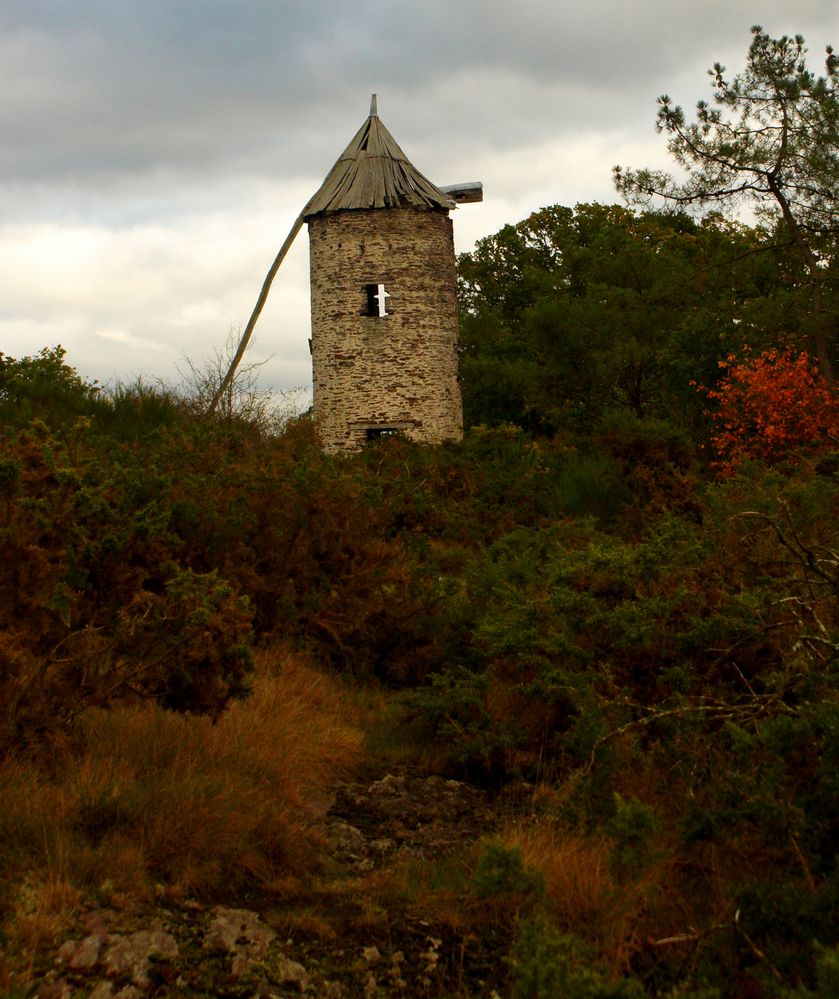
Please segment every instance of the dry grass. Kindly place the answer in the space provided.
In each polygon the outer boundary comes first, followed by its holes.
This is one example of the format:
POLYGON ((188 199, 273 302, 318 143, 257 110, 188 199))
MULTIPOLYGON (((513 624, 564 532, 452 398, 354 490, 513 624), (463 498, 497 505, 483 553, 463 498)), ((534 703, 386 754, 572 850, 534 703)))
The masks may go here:
POLYGON ((544 879, 546 895, 559 925, 566 930, 577 929, 581 923, 591 924, 601 920, 606 900, 614 893, 615 887, 609 868, 609 844, 604 836, 571 833, 561 830, 554 823, 531 821, 510 826, 505 832, 504 839, 508 846, 518 846, 525 866, 538 870, 544 879))
POLYGON ((508 847, 519 847, 524 865, 539 872, 544 879, 546 900, 561 931, 572 933, 590 942, 615 973, 624 972, 632 956, 649 935, 664 934, 682 928, 683 915, 674 911, 674 900, 667 887, 673 876, 676 861, 673 852, 662 842, 650 863, 628 875, 616 876, 610 863, 612 843, 608 837, 598 832, 582 833, 570 831, 545 817, 509 823, 502 837, 508 847))
POLYGON ((327 804, 330 785, 356 767, 364 751, 359 714, 350 691, 291 656, 262 655, 252 697, 231 707, 216 725, 206 718, 176 715, 150 705, 108 711, 92 710, 80 719, 80 748, 45 764, 21 759, 0 763, 0 883, 8 886, 0 895, 2 926, 19 963, 68 924, 78 891, 102 904, 129 906, 150 896, 162 884, 171 895, 232 893, 246 885, 274 885, 305 880, 317 857, 308 824, 327 804))
POLYGON ((9 991, 13 984, 23 982, 28 984, 32 977, 35 957, 42 948, 56 942, 63 934, 75 915, 80 901, 79 894, 74 888, 65 882, 50 880, 26 880, 19 885, 12 902, 15 916, 12 933, 7 933, 18 956, 17 962, 11 959, 13 955, 0 953, 0 989, 9 991))
POLYGON ((337 939, 337 933, 328 919, 315 911, 303 910, 289 913, 284 924, 286 935, 292 937, 299 934, 309 939, 314 938, 322 940, 332 940, 337 939))

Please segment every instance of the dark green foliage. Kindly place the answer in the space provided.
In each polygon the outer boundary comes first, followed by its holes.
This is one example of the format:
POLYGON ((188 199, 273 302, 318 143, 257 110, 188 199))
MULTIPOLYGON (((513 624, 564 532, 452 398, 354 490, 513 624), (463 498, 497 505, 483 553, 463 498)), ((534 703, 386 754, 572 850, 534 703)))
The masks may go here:
POLYGON ((839 933, 839 877, 835 876, 818 885, 815 891, 799 878, 776 876, 770 881, 755 881, 748 884, 739 895, 738 925, 756 947, 768 949, 773 964, 785 980, 812 982, 812 946, 834 945, 839 933))
POLYGON ((641 419, 627 411, 613 411, 604 418, 594 431, 593 445, 609 456, 616 470, 622 488, 629 498, 622 519, 627 527, 633 525, 642 530, 652 515, 669 511, 678 511, 693 520, 701 520, 702 510, 698 490, 698 471, 695 446, 684 428, 662 419, 641 419))
POLYGON ((621 479, 617 465, 607 454, 575 455, 568 460, 558 473, 558 487, 560 495, 560 505, 563 512, 575 517, 589 517, 604 525, 613 523, 621 509, 629 504, 632 498, 630 490, 621 479))
POLYGON ((71 720, 86 706, 149 695, 178 710, 219 711, 230 697, 242 695, 250 665, 249 642, 251 614, 246 602, 212 572, 200 575, 178 564, 176 540, 168 528, 164 474, 135 460, 133 454, 99 449, 87 428, 76 429, 66 443, 51 435, 43 424, 35 424, 5 445, 4 467, 14 467, 16 488, 8 498, 6 519, 0 534, 4 557, 0 569, 0 653, 3 713, 0 722, 0 744, 27 741, 71 720))
POLYGON ((614 797, 614 813, 604 827, 613 839, 612 866, 618 874, 641 871, 649 862, 651 851, 651 840, 655 827, 655 822, 650 808, 637 800, 624 800, 617 792, 614 797))
MULTIPOLYGON (((839 995, 839 948, 834 947, 819 953, 816 964, 817 984, 812 996, 834 996, 839 995)), ((799 995, 811 994, 802 992, 794 994, 799 995)))
POLYGON ((639 418, 667 418, 695 433, 703 425, 702 402, 690 385, 695 381, 712 387, 718 379, 717 362, 746 341, 759 350, 783 337, 795 340, 801 331, 800 300, 790 293, 786 259, 770 234, 711 217, 699 222, 681 213, 633 213, 620 207, 591 204, 574 208, 548 207, 478 243, 474 251, 459 258, 460 297, 464 308, 461 333, 464 404, 467 424, 513 423, 532 433, 550 434, 562 429, 589 432, 611 411, 628 412, 639 418))
MULTIPOLYGON (((495 787, 509 781, 549 782, 563 793, 562 815, 572 828, 581 821, 610 834, 612 874, 620 884, 645 879, 662 857, 660 841, 666 825, 679 829, 683 889, 693 893, 694 920, 714 926, 723 911, 740 911, 740 923, 708 936, 691 967, 723 996, 736 995, 747 979, 814 982, 812 941, 828 946, 837 940, 835 862, 837 815, 837 619, 835 484, 800 467, 783 476, 754 466, 723 486, 701 486, 682 435, 661 427, 634 427, 604 427, 602 439, 618 461, 622 454, 638 454, 638 462, 626 461, 625 476, 647 467, 655 487, 619 530, 605 532, 590 521, 539 522, 513 529, 471 557, 462 575, 458 646, 426 687, 409 696, 410 708, 432 721, 453 765, 495 787), (675 516, 649 497, 686 488, 693 502, 675 516), (709 970, 743 964, 742 979, 724 979, 709 970), (776 968, 754 968, 754 947, 776 968), (643 796, 634 790, 645 773, 643 796), (711 874, 719 863, 727 874, 711 874)), ((665 950, 649 965, 638 955, 633 966, 665 983, 680 973, 665 950)))
POLYGON ((517 911, 531 908, 544 892, 543 881, 537 872, 527 869, 517 848, 506 846, 496 839, 483 842, 473 877, 472 889, 477 898, 486 901, 504 899, 506 904, 517 911))
POLYGON ((519 937, 510 957, 514 975, 514 999, 553 999, 560 996, 566 999, 643 999, 645 992, 637 981, 629 980, 611 980, 597 962, 584 941, 571 935, 559 933, 547 918, 541 915, 521 923, 519 937))
POLYGON ((189 408, 185 400, 162 385, 150 386, 139 380, 131 385, 118 385, 100 396, 100 404, 95 412, 97 425, 118 441, 137 442, 142 441, 155 432, 165 428, 170 428, 187 418, 189 408))
POLYGON ((0 354, 0 420, 4 425, 25 426, 31 419, 38 418, 54 426, 63 424, 77 417, 93 414, 99 391, 96 386, 85 382, 74 369, 64 363, 65 351, 59 346, 43 349, 36 355, 18 360, 0 354))
POLYGON ((34 420, 41 420, 55 433, 63 434, 80 421, 90 420, 91 425, 119 441, 140 441, 162 428, 187 420, 191 407, 189 401, 163 385, 149 385, 139 379, 132 385, 119 384, 107 389, 86 381, 71 367, 65 363, 65 350, 60 346, 43 349, 35 356, 18 359, 0 355, 0 424, 7 433, 11 428, 24 428, 34 420))

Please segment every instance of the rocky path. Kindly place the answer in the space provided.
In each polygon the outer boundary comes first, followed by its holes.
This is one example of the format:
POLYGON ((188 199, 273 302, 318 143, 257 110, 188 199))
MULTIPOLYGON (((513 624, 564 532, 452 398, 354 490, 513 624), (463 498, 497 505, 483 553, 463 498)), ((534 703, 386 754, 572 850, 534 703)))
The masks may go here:
POLYGON ((339 790, 314 832, 323 842, 324 865, 316 883, 293 899, 254 896, 233 904, 209 906, 192 900, 158 907, 154 912, 128 915, 109 910, 90 911, 80 919, 77 935, 61 944, 33 994, 38 999, 140 999, 163 996, 204 997, 281 997, 302 995, 338 999, 386 997, 499 996, 496 987, 505 977, 501 957, 507 941, 471 935, 454 918, 423 910, 412 896, 409 871, 445 870, 445 857, 457 858, 493 829, 495 819, 485 794, 467 785, 437 776, 372 767, 339 790))

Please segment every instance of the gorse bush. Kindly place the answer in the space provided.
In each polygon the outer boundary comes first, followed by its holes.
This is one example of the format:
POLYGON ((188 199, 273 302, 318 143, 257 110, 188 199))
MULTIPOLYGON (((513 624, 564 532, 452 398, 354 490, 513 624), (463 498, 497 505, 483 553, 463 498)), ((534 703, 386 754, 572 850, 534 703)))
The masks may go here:
POLYGON ((563 935, 542 915, 522 923, 518 939, 512 952, 511 961, 514 974, 514 999, 550 999, 561 996, 570 999, 643 999, 644 991, 638 982, 630 980, 611 981, 604 969, 599 967, 583 941, 571 935, 563 935))
POLYGON ((614 797, 614 813, 605 826, 606 831, 612 838, 614 842, 611 861, 616 872, 621 873, 629 871, 633 872, 642 869, 648 865, 651 851, 650 846, 655 823, 651 809, 636 800, 626 801, 617 792, 614 797))
POLYGON ((780 476, 755 465, 724 484, 703 491, 703 516, 646 513, 646 533, 636 539, 637 521, 626 522, 627 535, 603 531, 590 522, 518 527, 469 560, 458 626, 466 642, 426 686, 406 697, 407 710, 431 720, 450 765, 495 787, 517 781, 539 789, 551 820, 555 845, 547 855, 531 844, 527 856, 543 871, 560 913, 577 880, 549 859, 562 857, 566 839, 602 865, 597 887, 605 901, 583 933, 616 967, 671 983, 687 948, 695 948, 696 979, 728 996, 731 983, 712 970, 755 960, 752 944, 771 964, 743 971, 744 979, 813 981, 812 940, 829 947, 839 932, 834 916, 836 815, 835 754, 828 733, 835 730, 837 605, 836 491, 832 471, 780 476), (610 839, 609 849, 580 846, 580 829, 610 839), (644 939, 685 940, 648 948, 644 939))
POLYGON ((559 489, 563 511, 574 517, 589 517, 603 524, 613 523, 617 512, 630 500, 628 491, 621 482, 614 462, 604 455, 574 457, 559 471, 559 489))
POLYGON ((43 423, 36 423, 3 444, 6 479, 6 517, 0 533, 5 557, 0 568, 0 619, 2 623, 0 743, 7 747, 66 723, 88 704, 106 705, 122 699, 152 696, 179 710, 219 711, 230 698, 244 693, 249 669, 251 612, 247 602, 213 572, 198 573, 179 563, 159 471, 103 458, 88 424, 80 424, 63 440, 52 435, 43 423))
POLYGON ((516 847, 509 847, 499 840, 489 840, 482 844, 473 878, 473 890, 478 899, 487 900, 503 898, 518 908, 531 908, 544 892, 544 887, 541 877, 534 870, 528 870, 522 860, 520 850, 516 847))
POLYGON ((0 354, 0 418, 5 426, 22 427, 36 417, 54 426, 65 424, 73 419, 95 413, 99 390, 96 385, 84 381, 75 370, 64 362, 65 352, 60 346, 42 349, 36 356, 17 359, 0 354))

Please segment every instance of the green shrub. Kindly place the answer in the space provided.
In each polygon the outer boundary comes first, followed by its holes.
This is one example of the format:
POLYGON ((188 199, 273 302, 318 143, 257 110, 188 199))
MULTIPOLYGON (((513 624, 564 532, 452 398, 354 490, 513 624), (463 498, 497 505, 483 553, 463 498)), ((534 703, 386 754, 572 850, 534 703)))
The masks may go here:
POLYGON ((480 852, 473 878, 473 891, 478 898, 486 900, 492 898, 504 897, 517 900, 518 904, 524 906, 531 905, 544 894, 544 884, 541 875, 525 866, 519 847, 509 847, 498 840, 487 840, 482 843, 480 852))
POLYGON ((607 456, 597 454, 572 456, 559 472, 559 503, 565 512, 576 517, 590 517, 605 526, 613 522, 617 514, 631 499, 631 493, 620 481, 618 466, 607 456))
POLYGON ((514 983, 513 996, 517 999, 622 999, 643 999, 645 992, 639 983, 630 979, 610 980, 583 941, 573 935, 560 933, 545 915, 541 914, 520 924, 519 936, 511 955, 514 983))
POLYGON ((651 860, 651 837, 656 828, 652 811, 649 807, 636 800, 626 800, 615 792, 614 799, 614 813, 606 825, 606 830, 613 840, 611 861, 614 872, 621 876, 633 875, 639 873, 651 860))
POLYGON ((656 512, 679 511, 694 520, 702 519, 702 505, 695 445, 683 428, 659 419, 641 419, 626 410, 611 412, 593 432, 593 444, 613 462, 619 484, 632 500, 623 518, 636 530, 642 529, 656 512))
POLYGON ((252 612, 247 602, 213 570, 201 573, 181 564, 178 540, 169 529, 168 495, 172 476, 151 462, 136 464, 133 452, 102 445, 87 419, 61 438, 38 421, 0 444, 0 464, 7 470, 6 517, 0 531, 5 556, 0 565, 0 748, 32 741, 70 722, 87 704, 109 704, 125 698, 154 697, 179 710, 220 711, 229 698, 239 696, 246 690, 252 612))
POLYGON ((37 355, 17 359, 0 354, 0 425, 16 428, 24 426, 37 418, 56 428, 71 422, 81 416, 93 414, 99 392, 98 386, 82 379, 73 368, 64 363, 65 351, 60 345, 42 349, 37 355))

